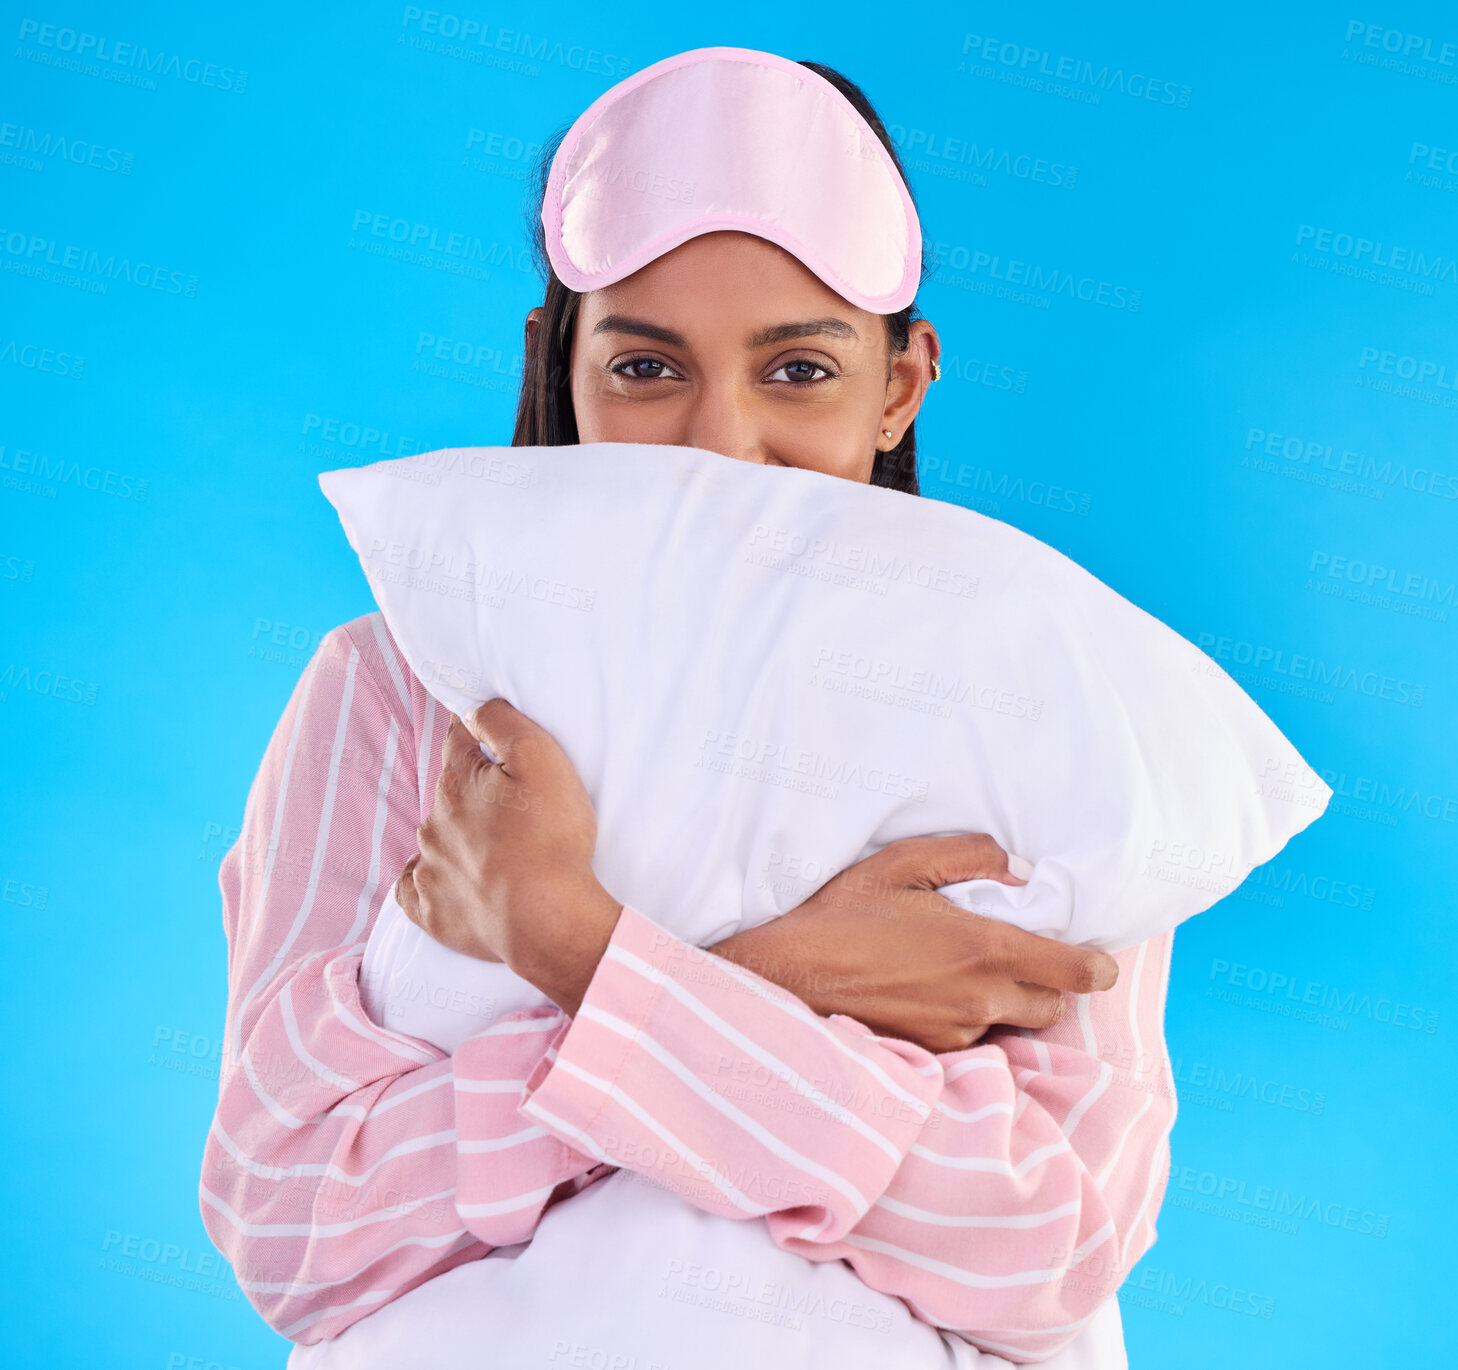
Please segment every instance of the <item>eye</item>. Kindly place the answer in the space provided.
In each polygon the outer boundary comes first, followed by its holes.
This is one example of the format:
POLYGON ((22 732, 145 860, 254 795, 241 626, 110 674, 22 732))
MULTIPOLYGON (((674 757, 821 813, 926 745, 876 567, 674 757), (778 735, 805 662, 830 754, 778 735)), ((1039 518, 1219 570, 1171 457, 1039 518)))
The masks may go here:
POLYGON ((613 374, 623 376, 626 380, 649 381, 661 378, 666 372, 669 376, 678 377, 678 373, 674 372, 666 363, 659 359, 647 356, 627 358, 609 368, 613 374), (637 367, 659 367, 660 371, 647 374, 637 371, 637 367))
POLYGON ((771 379, 783 372, 794 370, 796 374, 786 377, 787 381, 798 388, 802 388, 835 378, 836 374, 827 367, 808 358, 791 359, 783 364, 771 375, 771 379), (823 373, 819 376, 807 375, 807 371, 817 371, 823 373))

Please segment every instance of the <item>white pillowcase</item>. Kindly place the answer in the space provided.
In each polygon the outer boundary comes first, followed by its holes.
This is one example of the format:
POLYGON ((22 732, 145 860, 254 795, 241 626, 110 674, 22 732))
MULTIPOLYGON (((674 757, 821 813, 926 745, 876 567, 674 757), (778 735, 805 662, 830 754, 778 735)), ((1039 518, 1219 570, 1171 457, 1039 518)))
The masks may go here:
MULTIPOLYGON (((967 509, 799 470, 757 467, 691 448, 593 443, 574 447, 451 449, 320 476, 339 513, 389 626, 418 677, 455 714, 499 693, 554 734, 580 772, 599 816, 595 869, 609 891, 690 943, 706 946, 793 908, 836 872, 904 835, 985 831, 1033 865, 1024 888, 979 879, 941 887, 956 904, 1065 940, 1118 951, 1206 909, 1319 815, 1332 793, 1242 690, 1199 650, 1036 538, 967 509)), ((730 1319, 706 1352, 699 1309, 673 1314, 638 1274, 663 1252, 699 1268, 755 1270, 787 1291, 795 1307, 814 1296, 866 1307, 899 1329, 898 1353, 909 1367, 950 1364, 942 1339, 841 1262, 814 1264, 775 1247, 764 1226, 700 1214, 684 1201, 621 1171, 551 1211, 517 1260, 472 1262, 401 1297, 307 1359, 321 1368, 413 1363, 403 1349, 435 1338, 449 1363, 471 1364, 472 1328, 530 1343, 549 1325, 560 1340, 628 1348, 663 1363, 751 1364, 770 1350, 787 1364, 882 1365, 885 1345, 834 1323, 817 1329, 814 1355, 749 1319, 730 1319), (549 1301, 556 1289, 590 1290, 560 1307, 549 1301), (549 1306, 547 1319, 499 1316, 549 1306), (625 1240, 649 1255, 622 1261, 625 1240)), ((359 976, 364 1007, 375 1022, 450 1050, 503 1014, 549 1001, 507 967, 445 949, 408 919, 390 892, 371 932, 359 976)), ((1048 1366, 1062 1370, 1127 1364, 1113 1298, 1048 1366)), ((990 1368, 1012 1363, 961 1346, 960 1359, 990 1368)))
POLYGON ((974 879, 941 888, 958 905, 1070 943, 1120 951, 1213 905, 1321 814, 1332 792, 1242 688, 1198 648, 1038 538, 964 507, 799 469, 762 467, 694 448, 600 442, 563 447, 448 449, 321 474, 320 485, 337 510, 391 631, 424 686, 458 716, 499 694, 554 735, 579 771, 598 814, 595 871, 608 891, 690 943, 706 946, 797 906, 836 873, 902 836, 985 831, 1032 867, 1026 887, 974 879))

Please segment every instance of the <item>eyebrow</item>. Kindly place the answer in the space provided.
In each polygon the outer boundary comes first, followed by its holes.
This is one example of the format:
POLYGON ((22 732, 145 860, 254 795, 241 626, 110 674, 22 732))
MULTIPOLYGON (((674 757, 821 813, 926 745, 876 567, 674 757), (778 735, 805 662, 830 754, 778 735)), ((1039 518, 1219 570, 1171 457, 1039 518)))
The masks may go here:
MULTIPOLYGON (((802 321, 785 323, 768 327, 751 334, 747 340, 749 347, 756 349, 776 343, 817 335, 848 339, 859 338, 856 329, 846 321, 832 316, 802 321)), ((603 317, 592 330, 594 334, 612 332, 636 335, 658 341, 668 345, 687 348, 689 344, 681 334, 647 321, 618 314, 610 314, 603 317)))

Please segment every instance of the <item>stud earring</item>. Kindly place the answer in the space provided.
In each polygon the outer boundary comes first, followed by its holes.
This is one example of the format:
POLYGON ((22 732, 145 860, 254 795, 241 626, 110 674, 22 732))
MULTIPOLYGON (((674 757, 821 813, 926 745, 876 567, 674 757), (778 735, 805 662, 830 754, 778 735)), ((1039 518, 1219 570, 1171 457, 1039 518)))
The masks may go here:
POLYGON ((887 429, 883 429, 883 434, 888 438, 892 436, 892 430, 887 429))
POLYGON ((931 360, 932 378, 934 382, 940 380, 941 376, 941 369, 938 361, 935 358, 931 360))

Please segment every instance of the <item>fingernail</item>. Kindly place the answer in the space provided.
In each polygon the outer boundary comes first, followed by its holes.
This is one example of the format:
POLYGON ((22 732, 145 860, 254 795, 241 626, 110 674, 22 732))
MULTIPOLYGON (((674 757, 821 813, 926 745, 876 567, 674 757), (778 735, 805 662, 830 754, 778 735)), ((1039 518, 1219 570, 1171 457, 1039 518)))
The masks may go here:
POLYGON ((1034 869, 1033 864, 1020 856, 1009 854, 1008 859, 1008 874, 1021 883, 1026 883, 1030 878, 1034 869))

